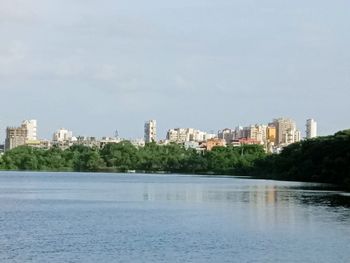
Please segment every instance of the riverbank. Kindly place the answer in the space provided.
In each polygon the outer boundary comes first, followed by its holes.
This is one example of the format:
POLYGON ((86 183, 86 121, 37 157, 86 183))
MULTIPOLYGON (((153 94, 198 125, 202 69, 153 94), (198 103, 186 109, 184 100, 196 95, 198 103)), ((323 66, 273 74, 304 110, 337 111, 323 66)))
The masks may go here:
POLYGON ((137 148, 127 141, 116 144, 106 144, 102 149, 92 148, 80 145, 76 145, 64 150, 54 147, 48 150, 39 149, 26 146, 18 147, 5 153, 0 159, 0 169, 7 170, 46 171, 54 171, 63 172, 67 171, 86 172, 118 172, 171 173, 217 175, 246 176, 262 179, 269 179, 291 181, 317 182, 334 184, 350 190, 350 129, 331 136, 321 137, 292 144, 284 148, 280 154, 266 154, 260 145, 246 145, 239 147, 216 147, 211 151, 199 153, 192 149, 186 149, 178 144, 158 145, 152 142, 141 148, 137 148))

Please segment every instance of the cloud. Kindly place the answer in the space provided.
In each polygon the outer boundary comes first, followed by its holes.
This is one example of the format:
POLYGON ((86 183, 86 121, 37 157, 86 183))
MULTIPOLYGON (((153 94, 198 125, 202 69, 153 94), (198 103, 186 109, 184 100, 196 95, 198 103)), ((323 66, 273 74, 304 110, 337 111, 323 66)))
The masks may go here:
POLYGON ((28 47, 22 42, 18 41, 14 41, 10 43, 0 44, 0 76, 5 76, 14 75, 18 69, 22 67, 22 64, 25 60, 28 54, 28 47))
POLYGON ((35 1, 34 3, 30 0, 0 0, 0 25, 3 24, 15 23, 16 24, 24 24, 37 22, 41 9, 40 1, 35 1))

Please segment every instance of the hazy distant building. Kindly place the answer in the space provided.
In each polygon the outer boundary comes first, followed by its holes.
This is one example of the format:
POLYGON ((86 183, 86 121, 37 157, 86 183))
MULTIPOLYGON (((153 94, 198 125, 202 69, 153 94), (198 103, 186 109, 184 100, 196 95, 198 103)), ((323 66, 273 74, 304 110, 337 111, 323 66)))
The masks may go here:
POLYGON ((27 126, 22 125, 21 127, 7 127, 6 132, 5 147, 5 151, 10 150, 19 146, 24 145, 26 144, 28 135, 28 131, 26 127, 27 126))
POLYGON ((72 131, 68 131, 67 129, 61 128, 53 134, 53 141, 56 142, 60 142, 71 141, 73 136, 73 135, 72 131))
POLYGON ((2 154, 3 153, 5 149, 5 145, 4 144, 0 144, 0 154, 2 154))
POLYGON ((27 140, 32 141, 36 141, 37 139, 37 120, 26 120, 22 122, 22 126, 25 126, 27 130, 27 140))
POLYGON ((21 125, 20 127, 7 127, 6 132, 5 146, 5 150, 9 150, 17 147, 23 145, 30 143, 32 144, 38 142, 37 139, 37 121, 35 120, 24 120, 21 125))
POLYGON ((249 136, 248 138, 256 141, 260 143, 261 144, 265 144, 267 141, 267 125, 261 125, 255 124, 257 125, 251 125, 250 128, 249 136))
POLYGON ((308 119, 306 122, 306 138, 309 139, 317 137, 317 122, 313 119, 308 119))
POLYGON ((146 122, 144 126, 144 137, 145 143, 156 142, 157 140, 157 135, 156 120, 150 120, 146 122))
POLYGON ((269 125, 267 128, 267 139, 268 143, 275 144, 276 144, 276 127, 269 125))
POLYGON ((207 133, 193 128, 174 128, 176 129, 172 129, 168 130, 167 135, 167 140, 170 142, 178 143, 193 142, 201 142, 216 136, 215 134, 213 135, 207 133))
POLYGON ((173 129, 169 129, 167 133, 167 140, 170 142, 179 143, 183 143, 187 141, 189 141, 187 134, 187 129, 183 128, 177 128, 173 129))
POLYGON ((205 144, 206 148, 207 151, 211 151, 214 147, 225 147, 226 145, 226 141, 223 139, 213 138, 208 140, 207 140, 205 144))
POLYGON ((226 128, 224 129, 219 131, 218 134, 218 138, 221 139, 225 140, 226 142, 226 144, 230 144, 235 138, 235 130, 229 129, 230 128, 226 128))
POLYGON ((274 119, 272 124, 270 124, 276 128, 276 144, 279 145, 287 145, 296 142, 300 141, 300 132, 296 127, 296 123, 292 119, 286 118, 277 118, 279 119, 274 119))
POLYGON ((237 126, 235 129, 234 133, 235 133, 234 139, 236 140, 244 137, 243 127, 241 126, 237 126))

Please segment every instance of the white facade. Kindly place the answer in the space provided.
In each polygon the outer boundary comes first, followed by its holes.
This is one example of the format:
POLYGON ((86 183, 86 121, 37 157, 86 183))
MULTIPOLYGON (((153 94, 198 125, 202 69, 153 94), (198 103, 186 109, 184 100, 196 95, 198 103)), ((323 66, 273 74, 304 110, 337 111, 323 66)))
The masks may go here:
POLYGON ((150 120, 146 122, 144 126, 144 137, 145 143, 149 143, 154 141, 155 143, 157 140, 157 133, 156 124, 156 120, 150 120))
POLYGON ((30 141, 36 141, 37 139, 37 120, 24 120, 21 125, 27 129, 27 140, 30 141))
POLYGON ((145 146, 145 142, 144 139, 132 139, 134 140, 130 140, 130 143, 136 147, 143 147, 145 146))
POLYGON ((317 137, 317 122, 313 119, 308 119, 306 122, 306 138, 309 139, 317 137))
POLYGON ((193 142, 201 142, 206 140, 212 137, 212 136, 216 137, 216 134, 212 135, 202 131, 192 128, 174 128, 176 129, 172 129, 168 130, 167 135, 167 140, 170 142, 178 143, 193 142))
POLYGON ((253 139, 261 143, 266 143, 267 141, 267 125, 261 125, 255 124, 257 125, 251 125, 249 128, 249 137, 247 138, 253 139))
POLYGON ((53 141, 58 142, 71 141, 73 136, 73 135, 72 131, 68 131, 67 129, 62 128, 60 129, 54 133, 53 137, 53 141))
POLYGON ((296 123, 292 119, 286 118, 278 118, 280 119, 275 119, 273 122, 274 127, 276 127, 276 139, 277 145, 287 145, 296 142, 300 141, 300 132, 296 127, 296 123))

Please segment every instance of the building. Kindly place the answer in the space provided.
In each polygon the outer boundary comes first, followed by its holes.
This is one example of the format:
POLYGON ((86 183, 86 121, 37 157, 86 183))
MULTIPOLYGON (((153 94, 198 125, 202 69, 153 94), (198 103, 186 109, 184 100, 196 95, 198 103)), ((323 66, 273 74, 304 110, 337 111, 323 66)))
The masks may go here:
POLYGON ((150 120, 146 122, 144 126, 144 137, 145 143, 156 142, 157 140, 157 133, 156 124, 156 120, 150 120))
POLYGON ((145 142, 144 139, 138 138, 140 139, 134 139, 130 140, 130 143, 134 146, 138 148, 140 147, 144 147, 145 146, 145 142))
POLYGON ((169 142, 176 143, 184 143, 187 141, 189 141, 188 133, 188 129, 184 128, 174 128, 176 129, 172 129, 168 130, 167 135, 167 139, 169 142))
POLYGON ((219 139, 223 139, 227 142, 225 143, 228 144, 232 143, 233 140, 235 140, 235 130, 229 129, 230 128, 226 128, 224 129, 219 131, 218 133, 218 137, 219 139))
POLYGON ((27 140, 32 141, 37 141, 37 120, 26 120, 22 122, 22 125, 26 127, 27 131, 27 140))
POLYGON ((308 119, 306 122, 306 138, 309 139, 317 137, 317 122, 313 119, 308 119))
POLYGON ((61 128, 53 134, 53 141, 56 142, 60 142, 71 141, 73 136, 73 135, 72 131, 68 131, 67 129, 61 128))
POLYGON ((257 125, 251 125, 249 128, 249 133, 247 138, 254 140, 260 143, 261 144, 266 144, 267 142, 267 126, 265 125, 261 125, 255 124, 257 125))
POLYGON ((242 126, 238 126, 235 128, 235 132, 234 139, 236 140, 244 137, 243 127, 242 126))
POLYGON ((257 139, 247 138, 240 138, 242 139, 237 139, 233 141, 232 145, 234 146, 251 145, 259 145, 262 143, 256 140, 257 139))
POLYGON ((200 142, 190 141, 184 143, 184 147, 186 150, 191 149, 193 149, 197 151, 198 152, 203 152, 204 150, 205 149, 201 147, 200 142))
POLYGON ((276 127, 272 126, 268 126, 267 129, 267 139, 268 143, 272 144, 272 145, 276 144, 276 127))
POLYGON ((5 147, 5 151, 10 150, 19 146, 24 145, 26 144, 28 136, 28 131, 26 126, 22 124, 20 127, 7 127, 6 132, 5 147))
POLYGON ((214 133, 214 135, 192 128, 174 128, 176 129, 172 129, 168 130, 167 135, 167 140, 170 142, 176 143, 195 142, 202 142, 212 138, 216 136, 214 133))
POLYGON ((272 123, 268 126, 274 126, 276 129, 276 145, 279 146, 285 146, 290 144, 296 142, 300 141, 301 137, 300 132, 296 127, 296 123, 292 119, 286 118, 277 118, 279 119, 274 119, 272 123))
POLYGON ((211 151, 214 147, 225 147, 226 145, 226 141, 223 139, 213 138, 208 140, 207 140, 205 144, 206 148, 207 151, 211 151))

